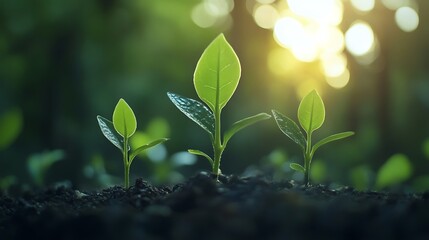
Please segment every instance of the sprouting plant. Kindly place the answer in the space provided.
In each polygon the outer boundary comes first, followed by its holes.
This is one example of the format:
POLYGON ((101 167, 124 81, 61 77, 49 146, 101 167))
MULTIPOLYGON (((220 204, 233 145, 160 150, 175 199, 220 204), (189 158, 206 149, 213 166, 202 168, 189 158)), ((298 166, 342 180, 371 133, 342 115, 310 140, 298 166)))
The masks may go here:
POLYGON ((321 140, 312 146, 312 133, 316 130, 321 127, 325 119, 325 109, 323 101, 317 92, 314 90, 304 97, 301 102, 298 109, 298 115, 299 123, 306 133, 306 139, 297 124, 291 119, 283 115, 276 110, 272 110, 274 118, 280 130, 293 141, 299 145, 302 148, 304 157, 304 166, 296 163, 291 163, 290 166, 293 170, 299 171, 304 173, 304 181, 305 185, 309 185, 309 174, 311 162, 315 152, 318 148, 330 142, 348 137, 354 134, 354 132, 344 132, 332 135, 321 140))
POLYGON ((209 133, 213 148, 214 155, 213 158, 201 151, 192 149, 188 150, 190 153, 204 157, 208 160, 212 167, 212 173, 217 176, 221 173, 220 168, 221 156, 228 142, 234 134, 244 128, 262 120, 269 119, 271 116, 265 113, 261 113, 241 120, 234 123, 230 129, 224 133, 222 139, 221 130, 221 112, 234 93, 238 85, 241 73, 241 69, 239 60, 233 49, 226 40, 223 34, 220 34, 204 51, 197 64, 194 74, 194 85, 198 96, 209 108, 199 101, 181 96, 174 93, 167 93, 170 99, 176 107, 188 117, 209 133))
POLYGON ((130 146, 129 141, 131 137, 135 132, 137 128, 137 123, 136 118, 133 111, 129 105, 122 99, 120 99, 117 104, 114 110, 113 115, 113 122, 106 119, 105 117, 97 116, 98 123, 103 134, 111 143, 121 150, 123 155, 124 171, 124 184, 125 188, 129 188, 129 173, 131 164, 134 159, 137 155, 143 151, 156 145, 164 142, 168 140, 167 138, 161 138, 153 141, 149 143, 132 150, 130 146))

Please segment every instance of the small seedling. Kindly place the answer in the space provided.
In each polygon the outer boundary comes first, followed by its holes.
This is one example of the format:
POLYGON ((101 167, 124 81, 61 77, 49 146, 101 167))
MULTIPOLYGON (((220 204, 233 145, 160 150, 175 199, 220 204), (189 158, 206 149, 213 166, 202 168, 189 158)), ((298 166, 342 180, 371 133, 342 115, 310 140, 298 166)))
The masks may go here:
POLYGON ((241 71, 240 63, 238 58, 233 49, 226 40, 222 33, 206 48, 198 62, 194 74, 194 86, 199 97, 209 108, 199 101, 181 96, 174 93, 166 93, 175 106, 188 117, 209 133, 213 148, 214 156, 213 158, 201 151, 192 149, 188 150, 190 153, 204 157, 208 160, 212 167, 212 172, 217 176, 221 173, 220 168, 220 163, 222 154, 228 142, 234 134, 246 127, 262 120, 269 119, 271 116, 265 113, 261 113, 235 122, 229 130, 225 132, 222 140, 221 131, 221 112, 234 93, 239 82, 241 71))
POLYGON ((163 138, 155 140, 149 143, 132 150, 129 144, 129 141, 131 137, 135 132, 137 128, 137 123, 136 118, 133 111, 129 105, 122 99, 120 99, 117 104, 114 110, 113 115, 113 122, 101 116, 97 116, 97 118, 101 131, 106 138, 115 146, 120 149, 123 155, 124 169, 124 184, 125 188, 129 188, 129 173, 131 164, 134 159, 138 154, 147 149, 164 142, 168 140, 167 138, 163 138))
POLYGON ((317 92, 314 90, 303 98, 298 109, 298 115, 299 123, 306 133, 306 139, 297 124, 291 119, 283 115, 276 110, 272 110, 274 118, 280 130, 293 141, 299 145, 302 148, 304 157, 304 166, 296 163, 291 163, 290 167, 294 170, 304 173, 304 181, 305 185, 309 185, 309 174, 311 162, 315 152, 318 148, 330 142, 348 137, 354 134, 354 132, 344 132, 332 135, 321 140, 312 147, 312 133, 316 130, 321 127, 325 119, 325 109, 323 101, 317 92))

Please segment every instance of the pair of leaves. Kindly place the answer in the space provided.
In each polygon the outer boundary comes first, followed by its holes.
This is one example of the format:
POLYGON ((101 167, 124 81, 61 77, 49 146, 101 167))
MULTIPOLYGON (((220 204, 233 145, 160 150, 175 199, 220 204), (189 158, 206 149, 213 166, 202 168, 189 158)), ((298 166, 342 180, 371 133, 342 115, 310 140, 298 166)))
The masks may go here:
MULTIPOLYGON (((100 127, 101 131, 106 138, 115 146, 121 150, 121 152, 124 152, 124 139, 129 138, 134 134, 137 128, 137 123, 135 115, 133 111, 129 105, 122 99, 120 99, 117 104, 114 110, 113 117, 113 122, 101 116, 97 116, 97 120, 100 127)), ((138 154, 147 149, 156 145, 164 142, 168 140, 167 138, 161 138, 144 145, 136 149, 130 153, 129 159, 130 163, 138 154)), ((127 151, 130 151, 131 149, 129 145, 127 145, 127 151)))
MULTIPOLYGON (((209 133, 213 140, 215 128, 215 119, 214 115, 205 105, 200 102, 196 100, 181 96, 177 94, 169 92, 170 93, 166 93, 175 106, 189 118, 199 125, 202 128, 209 133)), ((260 121, 271 118, 271 116, 265 113, 261 113, 256 115, 243 119, 234 123, 229 130, 225 132, 223 140, 223 145, 226 145, 227 143, 232 137, 234 135, 241 130, 260 121)))
MULTIPOLYGON (((325 109, 323 101, 318 93, 314 90, 304 97, 299 106, 298 111, 298 118, 301 126, 309 136, 310 134, 322 126, 325 118, 325 109)), ((306 146, 307 141, 299 127, 293 120, 285 116, 276 110, 272 110, 274 118, 280 130, 293 141, 301 147, 303 151, 307 151, 306 146)), ((310 150, 310 157, 312 157, 317 149, 330 142, 342 139, 350 136, 354 134, 353 132, 343 132, 341 133, 335 134, 325 138, 316 143, 310 150)), ((305 168, 298 164, 294 163, 289 166, 295 170, 305 172, 305 168)))

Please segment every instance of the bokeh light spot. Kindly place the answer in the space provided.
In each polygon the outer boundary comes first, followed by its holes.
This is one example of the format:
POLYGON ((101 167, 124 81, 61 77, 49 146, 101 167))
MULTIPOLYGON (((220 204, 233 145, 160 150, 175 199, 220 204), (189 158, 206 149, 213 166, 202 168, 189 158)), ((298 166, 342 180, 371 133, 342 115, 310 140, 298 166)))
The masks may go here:
POLYGON ((297 15, 314 21, 320 24, 338 25, 341 23, 343 16, 343 3, 339 0, 287 0, 288 5, 291 11, 297 15))
POLYGON ((337 77, 344 73, 346 69, 347 65, 347 60, 344 54, 339 54, 337 55, 331 55, 322 59, 322 63, 323 69, 325 76, 330 77, 337 77))
POLYGON ((401 30, 405 32, 411 32, 415 30, 418 27, 419 23, 419 18, 418 14, 413 8, 407 7, 401 7, 395 11, 395 19, 396 23, 401 30))
POLYGON ((278 13, 277 9, 270 5, 261 5, 257 6, 254 12, 254 19, 257 25, 262 28, 267 29, 272 29, 274 26, 278 18, 278 13))
POLYGON ((375 40, 374 34, 371 27, 367 23, 361 22, 357 22, 352 25, 347 31, 345 35, 346 49, 351 53, 356 56, 360 56, 364 55, 370 51, 374 44, 374 38, 375 40))
POLYGON ((350 73, 348 69, 344 69, 346 70, 341 74, 340 75, 335 77, 331 77, 327 76, 326 79, 327 83, 331 86, 338 89, 341 88, 345 87, 348 83, 350 79, 350 73))
POLYGON ((371 11, 374 8, 375 4, 375 0, 351 0, 351 3, 354 8, 360 11, 367 12, 371 11))
POLYGON ((217 19, 216 17, 207 12, 207 8, 206 8, 204 3, 200 3, 194 7, 191 13, 191 17, 194 23, 198 26, 202 28, 208 28, 212 26, 216 23, 217 19))

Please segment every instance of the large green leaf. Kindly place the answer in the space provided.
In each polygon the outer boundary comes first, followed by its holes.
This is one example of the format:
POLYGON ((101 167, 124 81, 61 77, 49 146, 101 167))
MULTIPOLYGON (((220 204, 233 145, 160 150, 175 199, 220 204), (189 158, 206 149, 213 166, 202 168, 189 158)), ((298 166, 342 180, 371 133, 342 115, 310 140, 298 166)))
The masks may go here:
POLYGON ((133 111, 129 105, 121 98, 118 102, 114 110, 113 117, 113 122, 115 130, 123 137, 127 137, 128 138, 132 136, 136 130, 137 126, 137 123, 136 118, 133 111))
POLYGON ((170 139, 166 138, 162 138, 153 141, 149 143, 139 147, 131 152, 129 158, 130 163, 132 162, 135 157, 143 151, 150 148, 162 143, 170 139))
POLYGON ((265 120, 270 118, 272 117, 268 114, 264 113, 259 113, 259 114, 243 119, 234 123, 229 130, 225 132, 223 144, 224 145, 224 147, 234 134, 243 129, 260 121, 265 120))
POLYGON ((121 140, 121 137, 114 129, 113 123, 107 119, 101 116, 97 116, 97 120, 100 127, 100 129, 104 136, 114 145, 122 151, 123 151, 123 145, 121 140))
POLYGON ((306 142, 305 138, 298 125, 291 119, 287 117, 275 110, 272 110, 273 115, 276 122, 280 130, 287 136, 296 143, 301 146, 302 149, 305 149, 306 142))
POLYGON ((166 93, 170 99, 177 108, 206 131, 213 137, 215 129, 215 120, 213 114, 205 105, 200 102, 196 100, 184 97, 174 93, 166 93))
POLYGON ((378 172, 376 183, 376 188, 380 189, 397 184, 402 183, 410 177, 412 173, 412 167, 410 161, 406 155, 400 154, 395 154, 386 161, 385 165, 384 163, 378 172))
POLYGON ((314 90, 303 98, 299 106, 298 111, 298 115, 299 121, 301 125, 306 132, 310 134, 315 130, 321 127, 324 121, 325 117, 325 109, 324 104, 321 98, 317 92, 314 90))
POLYGON ((312 154, 314 154, 317 149, 322 146, 330 142, 338 140, 354 135, 354 132, 348 131, 349 132, 344 132, 332 135, 321 140, 314 145, 312 149, 312 154))
POLYGON ((197 94, 210 108, 214 113, 218 107, 218 110, 222 109, 227 103, 235 91, 238 84, 241 73, 241 69, 239 60, 233 49, 226 40, 223 34, 221 34, 206 48, 198 62, 194 74, 194 83, 197 94))

